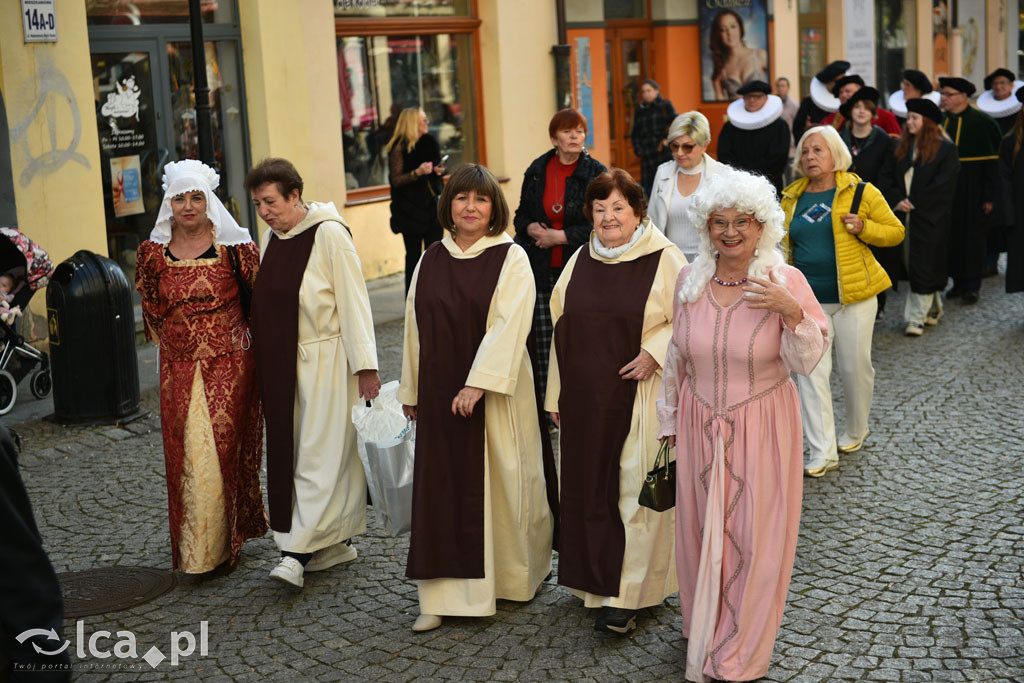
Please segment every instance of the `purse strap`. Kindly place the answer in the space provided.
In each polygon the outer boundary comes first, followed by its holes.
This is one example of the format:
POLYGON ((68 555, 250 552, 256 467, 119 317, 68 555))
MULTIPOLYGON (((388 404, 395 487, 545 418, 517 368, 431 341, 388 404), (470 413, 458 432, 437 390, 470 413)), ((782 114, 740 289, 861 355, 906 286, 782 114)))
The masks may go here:
MULTIPOLYGON (((667 467, 670 463, 669 456, 669 452, 668 439, 664 439, 661 443, 656 459, 652 467, 652 472, 657 471, 660 467, 665 466, 667 467), (664 464, 662 464, 662 459, 664 456, 664 464)), ((648 474, 646 478, 650 478, 650 474, 648 474)))

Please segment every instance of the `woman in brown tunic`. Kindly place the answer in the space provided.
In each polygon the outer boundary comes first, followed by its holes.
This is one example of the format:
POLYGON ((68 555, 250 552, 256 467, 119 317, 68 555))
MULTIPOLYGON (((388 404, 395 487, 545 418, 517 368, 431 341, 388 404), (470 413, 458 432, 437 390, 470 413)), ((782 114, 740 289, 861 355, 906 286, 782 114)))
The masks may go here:
POLYGON ((586 607, 601 608, 594 629, 625 633, 635 628, 636 611, 658 604, 677 590, 674 556, 674 512, 656 512, 637 504, 641 486, 658 453, 656 403, 665 355, 672 330, 673 292, 678 273, 687 262, 681 251, 646 218, 643 190, 624 170, 614 169, 595 178, 588 187, 584 209, 595 230, 588 244, 571 258, 556 285, 550 304, 554 333, 545 406, 560 427, 561 483, 559 549, 559 583, 584 600, 586 607))
POLYGON ((412 630, 424 631, 439 627, 443 615, 486 616, 495 614, 497 599, 530 601, 551 567, 553 520, 545 490, 545 465, 554 472, 553 459, 544 460, 532 369, 527 348, 535 297, 532 272, 525 252, 505 233, 509 212, 496 178, 484 167, 468 163, 453 174, 440 197, 439 218, 449 235, 427 249, 417 267, 407 298, 402 379, 398 397, 410 417, 417 420, 412 527, 406 576, 417 580, 421 613, 412 630))

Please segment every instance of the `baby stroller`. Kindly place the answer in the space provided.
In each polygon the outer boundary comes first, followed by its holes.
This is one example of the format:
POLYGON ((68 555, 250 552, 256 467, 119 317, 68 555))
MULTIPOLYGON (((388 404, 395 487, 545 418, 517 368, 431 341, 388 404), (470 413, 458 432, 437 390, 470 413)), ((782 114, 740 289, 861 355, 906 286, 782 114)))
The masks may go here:
MULTIPOLYGON (((0 415, 5 415, 13 408, 17 397, 17 384, 31 372, 30 389, 35 398, 43 398, 50 393, 52 386, 49 356, 28 344, 20 333, 21 321, 16 318, 10 323, 0 320, 0 415)), ((54 267, 47 253, 18 230, 7 227, 0 227, 0 275, 10 276, 15 283, 8 294, 10 308, 18 306, 24 311, 35 292, 46 286, 53 271, 54 267)))

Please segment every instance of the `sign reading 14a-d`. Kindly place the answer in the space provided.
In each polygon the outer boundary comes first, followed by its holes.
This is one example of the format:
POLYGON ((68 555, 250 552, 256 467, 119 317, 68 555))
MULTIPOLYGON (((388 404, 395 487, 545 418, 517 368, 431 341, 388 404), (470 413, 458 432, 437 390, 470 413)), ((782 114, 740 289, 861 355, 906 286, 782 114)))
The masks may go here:
POLYGON ((24 38, 24 42, 57 42, 57 34, 55 0, 21 0, 24 38))

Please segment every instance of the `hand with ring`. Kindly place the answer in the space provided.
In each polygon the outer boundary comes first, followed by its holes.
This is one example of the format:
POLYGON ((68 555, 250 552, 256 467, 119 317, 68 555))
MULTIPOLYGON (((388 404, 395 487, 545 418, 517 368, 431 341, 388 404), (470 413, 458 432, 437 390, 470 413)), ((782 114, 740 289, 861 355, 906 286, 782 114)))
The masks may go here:
POLYGON ((843 215, 841 219, 848 233, 855 236, 860 234, 864 228, 863 220, 856 214, 849 213, 843 215))
POLYGON ((786 287, 779 283, 773 271, 769 271, 769 280, 748 276, 748 284, 743 287, 748 306, 753 309, 761 309, 780 314, 789 328, 794 330, 804 316, 800 305, 786 287))

